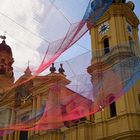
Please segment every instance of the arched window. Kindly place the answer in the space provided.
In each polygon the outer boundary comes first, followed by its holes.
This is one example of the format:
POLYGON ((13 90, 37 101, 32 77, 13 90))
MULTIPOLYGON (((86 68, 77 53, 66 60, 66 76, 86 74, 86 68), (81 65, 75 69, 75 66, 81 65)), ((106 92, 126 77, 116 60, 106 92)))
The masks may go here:
POLYGON ((110 104, 110 117, 115 117, 117 114, 116 110, 116 106, 115 102, 114 102, 110 104))
POLYGON ((104 54, 106 54, 110 52, 109 45, 109 40, 110 39, 106 38, 103 40, 104 50, 104 54))
POLYGON ((114 96, 110 96, 109 99, 109 103, 112 103, 109 105, 110 111, 110 117, 115 117, 117 114, 116 109, 116 105, 114 99, 115 101, 115 97, 114 96))

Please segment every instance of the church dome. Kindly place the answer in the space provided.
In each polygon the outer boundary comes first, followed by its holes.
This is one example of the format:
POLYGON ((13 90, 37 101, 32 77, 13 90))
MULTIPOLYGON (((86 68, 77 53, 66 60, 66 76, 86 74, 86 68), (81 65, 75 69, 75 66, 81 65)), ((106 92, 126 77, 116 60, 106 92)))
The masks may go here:
POLYGON ((11 50, 10 46, 7 45, 5 41, 4 39, 0 45, 0 52, 5 51, 10 54, 12 54, 12 50, 11 50))

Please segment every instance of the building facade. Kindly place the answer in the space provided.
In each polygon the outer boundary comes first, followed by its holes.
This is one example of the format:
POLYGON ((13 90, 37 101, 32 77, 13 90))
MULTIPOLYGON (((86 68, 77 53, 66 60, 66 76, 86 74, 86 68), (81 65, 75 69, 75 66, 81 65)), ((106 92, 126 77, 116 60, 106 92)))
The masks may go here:
MULTIPOLYGON (((138 80, 132 88, 126 94, 121 97, 116 101, 114 101, 109 105, 101 109, 101 111, 93 115, 87 117, 81 122, 76 123, 70 127, 64 127, 60 129, 56 130, 42 131, 41 130, 35 131, 15 131, 0 137, 0 140, 139 140, 140 138, 140 81, 138 80)), ((92 58, 91 65, 87 69, 88 73, 91 74, 93 85, 95 81, 94 74, 102 72, 121 60, 134 56, 135 57, 139 57, 138 34, 138 30, 139 20, 134 12, 134 4, 131 2, 126 3, 125 0, 117 0, 113 2, 113 3, 104 14, 98 21, 94 26, 94 28, 90 28, 88 22, 87 25, 89 28, 90 32, 92 52, 92 58)), ((14 79, 12 66, 13 62, 12 52, 9 46, 8 46, 4 40, 0 45, 0 108, 5 108, 0 110, 0 122, 1 128, 7 124, 12 124, 16 122, 21 122, 29 118, 30 114, 34 115, 41 107, 43 103, 47 98, 48 94, 53 91, 51 91, 51 85, 57 82, 62 81, 63 88, 70 83, 70 82, 63 73, 65 71, 61 71, 58 73, 55 72, 55 68, 52 66, 50 75, 44 76, 38 76, 22 85, 10 90, 10 88, 13 84, 14 79), (7 118, 3 118, 3 114, 7 113, 7 118), (12 107, 15 110, 11 110, 12 107)), ((31 72, 29 67, 26 68, 25 74, 18 79, 14 84, 15 86, 32 76, 31 72)), ((71 94, 74 93, 71 91, 67 91, 71 94)))

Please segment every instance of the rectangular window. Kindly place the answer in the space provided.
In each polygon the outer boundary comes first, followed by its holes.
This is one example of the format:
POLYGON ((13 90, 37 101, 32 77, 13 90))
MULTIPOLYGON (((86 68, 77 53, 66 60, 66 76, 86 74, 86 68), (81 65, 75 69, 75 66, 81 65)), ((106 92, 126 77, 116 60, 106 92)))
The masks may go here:
POLYGON ((106 40, 105 38, 103 42, 104 46, 104 54, 106 54, 110 52, 109 45, 109 39, 107 37, 106 40))
POLYGON ((116 110, 116 106, 115 102, 114 102, 110 104, 110 117, 115 117, 117 114, 116 110))
POLYGON ((139 104, 140 106, 140 94, 138 94, 138 98, 139 104))
POLYGON ((20 139, 18 140, 28 140, 28 131, 20 131, 20 139))
MULTIPOLYGON (((20 133, 19 140, 28 140, 28 131, 20 131, 20 133)), ((28 120, 29 116, 27 115, 26 115, 21 118, 21 122, 24 122, 28 120)))

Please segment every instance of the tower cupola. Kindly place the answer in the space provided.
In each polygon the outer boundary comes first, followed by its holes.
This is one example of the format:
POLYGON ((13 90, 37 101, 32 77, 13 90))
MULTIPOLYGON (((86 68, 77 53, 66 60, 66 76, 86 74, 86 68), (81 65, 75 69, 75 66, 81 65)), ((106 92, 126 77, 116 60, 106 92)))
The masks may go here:
POLYGON ((5 40, 4 39, 0 45, 0 52, 4 52, 2 51, 9 53, 7 54, 12 54, 12 50, 11 50, 10 46, 7 45, 5 40))
POLYGON ((7 87, 11 85, 14 81, 14 78, 13 69, 12 65, 14 61, 11 48, 8 44, 7 46, 5 39, 7 38, 4 36, 0 36, 1 39, 3 39, 1 43, 0 44, 0 87, 7 87))

